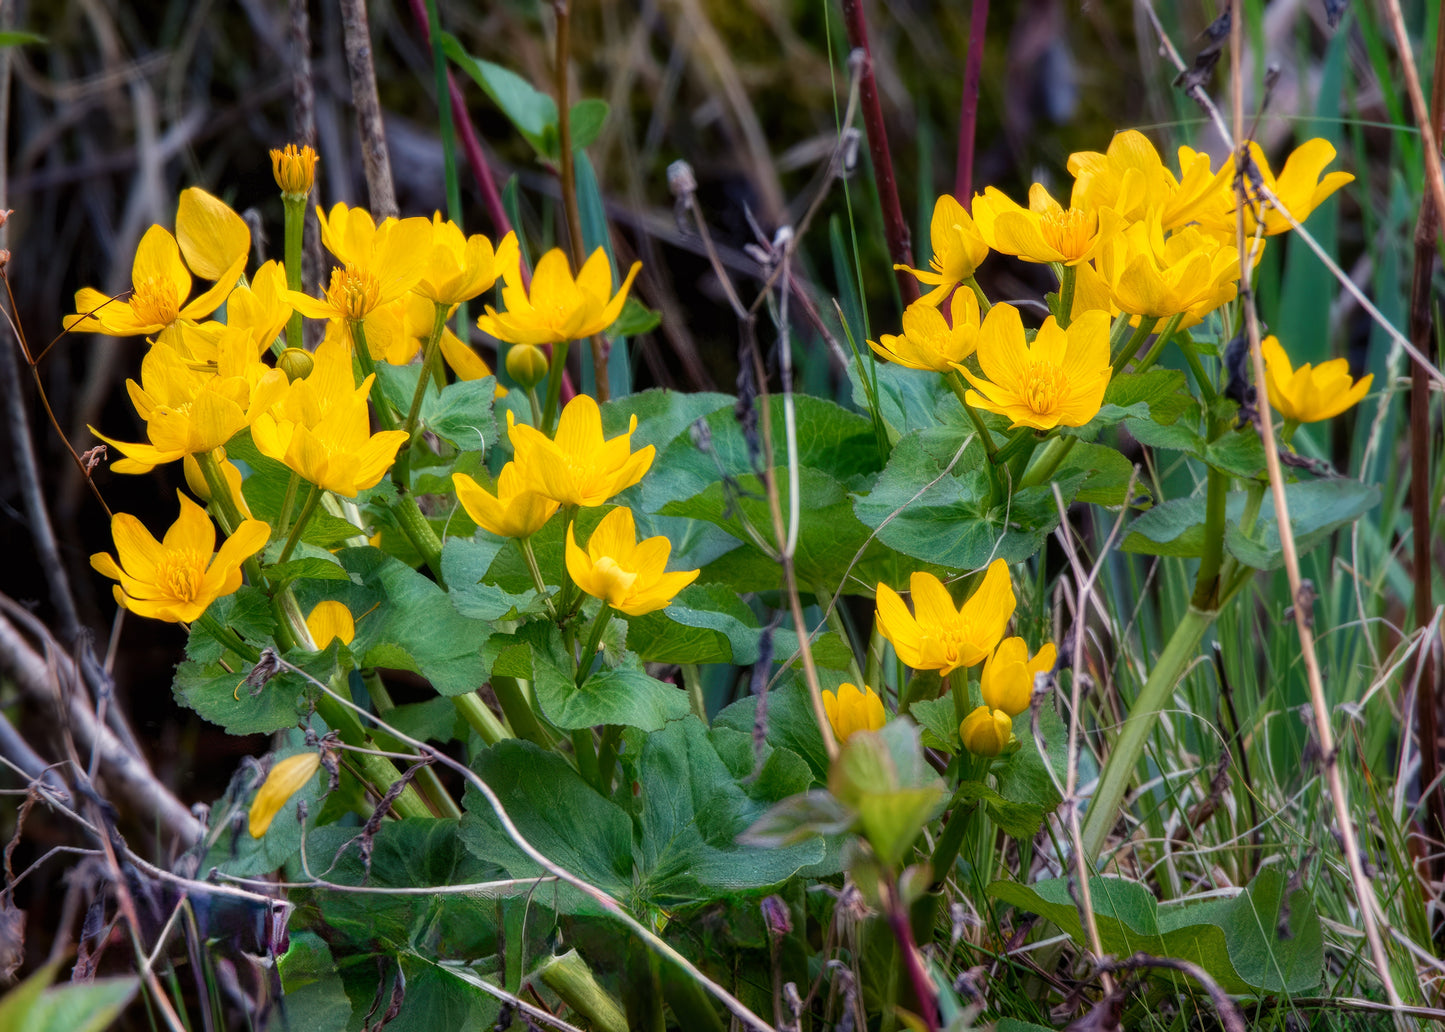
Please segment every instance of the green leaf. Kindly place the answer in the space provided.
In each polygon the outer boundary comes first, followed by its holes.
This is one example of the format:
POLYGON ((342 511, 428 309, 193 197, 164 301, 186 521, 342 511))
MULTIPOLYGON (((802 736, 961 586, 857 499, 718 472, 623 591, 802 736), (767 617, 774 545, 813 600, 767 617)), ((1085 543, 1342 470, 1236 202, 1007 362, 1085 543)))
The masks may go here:
POLYGON ((501 66, 469 55, 452 35, 442 32, 442 48, 444 53, 477 83, 542 157, 552 159, 557 157, 556 132, 558 113, 553 97, 537 90, 521 76, 501 66))
POLYGON ((909 709, 909 715, 921 726, 924 745, 942 750, 952 755, 959 751, 959 722, 956 718, 956 711, 951 694, 939 698, 913 702, 909 709))
MULTIPOLYGON (((683 589, 667 609, 628 619, 627 646, 646 662, 687 663, 727 663, 747 667, 759 661, 764 630, 751 608, 732 590, 720 584, 694 584, 683 589)), ((852 655, 850 647, 835 634, 827 632, 818 636, 812 643, 815 662, 830 669, 848 669, 852 655)), ((785 661, 798 650, 798 638, 794 631, 777 628, 772 631, 772 655, 775 662, 785 661)))
POLYGON ((1044 810, 1039 803, 1011 801, 981 782, 967 781, 959 785, 958 799, 962 801, 982 803, 994 824, 1012 837, 1027 841, 1037 834, 1042 825, 1044 810))
POLYGON ((902 863, 926 823, 938 814, 947 797, 946 788, 924 760, 918 727, 905 717, 887 723, 880 731, 855 733, 844 746, 829 781, 833 794, 856 810, 860 827, 881 863, 892 868, 902 863))
POLYGON ((384 1026, 388 1032, 436 1032, 443 1029, 478 1029, 492 1027, 500 1011, 500 1001, 477 986, 471 973, 464 967, 436 963, 428 951, 411 950, 402 954, 402 966, 406 976, 406 996, 399 1014, 384 1026))
POLYGON ((284 1005, 287 1018, 293 1028, 305 1029, 309 1032, 345 1032, 349 1024, 352 1008, 326 942, 312 931, 291 932, 289 949, 276 961, 285 997, 284 1005))
POLYGON ((516 550, 516 544, 480 532, 474 539, 450 537, 444 542, 442 557, 442 573, 452 605, 462 616, 477 620, 492 621, 515 618, 522 613, 535 609, 538 598, 534 589, 517 594, 487 582, 488 569, 502 550, 516 550))
MULTIPOLYGON (((172 690, 178 702, 194 710, 198 715, 234 735, 270 733, 296 725, 300 717, 309 710, 311 687, 304 678, 288 670, 282 670, 258 689, 243 683, 251 668, 249 663, 228 671, 217 662, 185 661, 177 666, 172 690)), ((290 653, 287 659, 324 683, 338 667, 344 647, 336 640, 323 653, 290 653)))
POLYGON ((45 990, 29 1009, 22 1025, 7 1028, 23 1029, 27 1032, 98 1032, 109 1027, 120 1015, 137 991, 140 980, 132 976, 97 979, 88 983, 74 983, 52 987, 45 990))
MULTIPOLYGON (((439 392, 431 385, 427 386, 419 414, 419 422, 461 451, 486 451, 498 443, 499 435, 493 414, 496 382, 495 377, 489 376, 476 380, 450 383, 439 392)), ((397 366, 382 362, 375 367, 386 397, 403 413, 409 410, 421 370, 420 364, 397 366)))
POLYGON ((586 98, 573 105, 570 110, 569 127, 573 150, 585 148, 595 141, 601 133, 610 110, 607 102, 597 98, 586 98))
POLYGON ((648 308, 634 297, 629 294, 617 319, 607 330, 610 336, 630 338, 650 332, 659 326, 662 318, 660 313, 648 308))
POLYGON ((1262 475, 1266 468, 1266 460, 1262 443, 1254 427, 1250 425, 1240 429, 1233 430, 1206 444, 1203 457, 1209 465, 1233 476, 1246 479, 1253 479, 1262 475))
MULTIPOLYGON (((956 397, 938 374, 904 367, 879 361, 876 365, 879 401, 885 423, 899 438, 913 431, 935 428, 941 422, 955 418, 959 408, 956 397)), ((852 400, 861 409, 868 410, 867 393, 860 377, 868 374, 864 371, 867 361, 865 357, 864 363, 850 362, 848 374, 852 389, 852 400)))
MULTIPOLYGON (((1068 483, 1082 473, 1083 479, 1075 498, 1078 502, 1118 507, 1132 500, 1126 497, 1134 467, 1128 458, 1113 448, 1098 444, 1079 442, 1074 445, 1070 452, 1060 464, 1053 478, 1057 482, 1068 483)), ((1148 494, 1142 483, 1135 480, 1134 495, 1148 494)))
POLYGON ((290 560, 286 563, 268 566, 265 572, 267 577, 277 587, 301 579, 328 580, 349 580, 350 576, 342 565, 331 558, 322 558, 313 556, 290 560))
POLYGON ((690 705, 686 691, 651 677, 640 670, 620 668, 592 674, 579 688, 568 676, 556 677, 539 676, 533 683, 538 704, 548 720, 565 731, 611 724, 634 727, 644 731, 658 731, 669 721, 679 719, 689 712, 690 705))
MULTIPOLYGON (((1047 751, 1047 759, 1040 753, 1032 731, 1031 711, 1026 711, 1013 718, 1014 734, 1020 743, 1018 749, 995 763, 992 768, 1001 795, 1010 802, 1040 806, 1046 813, 1054 810, 1062 800, 1056 785, 1066 784, 1067 730, 1058 714, 1053 700, 1047 697, 1041 704, 1039 712, 1039 726, 1047 751)), ((1092 763, 1080 756, 1081 777, 1092 776, 1092 763)))
POLYGON ((1185 375, 1181 370, 1155 368, 1139 373, 1122 373, 1113 377, 1106 390, 1103 403, 1126 409, 1140 403, 1147 405, 1147 417, 1158 425, 1170 425, 1191 412, 1197 413, 1198 403, 1190 393, 1185 375))
MULTIPOLYGON (((1265 868, 1243 892, 1231 899, 1159 904, 1144 885, 1119 878, 1091 877, 1091 894, 1103 952, 1124 956, 1137 952, 1188 960, 1205 969, 1228 994, 1304 993, 1318 985, 1323 969, 1322 936, 1319 919, 1309 893, 1301 888, 1291 891, 1284 906, 1285 878, 1277 869, 1265 868)), ((1088 941, 1066 878, 1056 878, 1030 885, 999 881, 989 886, 988 894, 1052 921, 1082 945, 1088 941)))
MULTIPOLYGON (((816 721, 806 685, 797 677, 789 677, 766 693, 766 719, 762 721, 768 744, 798 754, 808 763, 817 785, 826 781, 830 765, 816 721)), ((751 735, 759 720, 759 696, 749 695, 728 706, 716 715, 712 726, 731 728, 751 735)), ((841 673, 822 671, 822 689, 835 690, 847 677, 841 673)))
POLYGON ((6 47, 31 44, 48 44, 48 38, 42 35, 33 32, 13 30, 0 32, 0 47, 6 47))
POLYGON ((740 843, 766 849, 784 847, 806 841, 816 836, 839 835, 846 833, 857 818, 856 813, 840 802, 827 790, 815 789, 786 798, 770 808, 751 825, 739 838, 740 843))

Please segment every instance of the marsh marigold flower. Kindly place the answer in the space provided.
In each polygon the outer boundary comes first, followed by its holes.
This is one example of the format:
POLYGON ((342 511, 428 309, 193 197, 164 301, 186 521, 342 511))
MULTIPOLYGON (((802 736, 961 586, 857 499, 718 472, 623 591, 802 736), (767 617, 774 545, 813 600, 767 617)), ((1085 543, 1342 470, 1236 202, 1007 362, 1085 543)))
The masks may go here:
MULTIPOLYGON (((1327 140, 1316 138, 1304 142, 1289 155, 1277 178, 1272 171, 1262 149, 1252 140, 1249 144, 1251 158, 1263 186, 1280 201, 1296 221, 1303 223, 1321 203, 1356 177, 1342 170, 1323 174, 1325 166, 1336 158, 1336 149, 1327 140)), ((1236 194, 1232 186, 1233 158, 1224 161, 1220 174, 1226 177, 1226 189, 1217 195, 1215 204, 1198 216, 1202 225, 1226 239, 1234 240, 1237 232, 1236 211, 1236 194)), ((1256 211, 1262 209, 1265 235, 1271 237, 1288 231, 1293 227, 1280 211, 1265 201, 1263 193, 1254 196, 1255 191, 1250 184, 1251 202, 1245 208, 1245 232, 1252 237, 1258 226, 1256 211)))
POLYGON ((972 289, 961 288, 955 291, 950 303, 951 326, 938 308, 922 299, 908 306, 902 315, 902 335, 880 335, 880 342, 868 341, 869 346, 878 354, 896 364, 912 369, 948 373, 956 364, 975 352, 980 324, 980 308, 972 289))
POLYGON ((891 643, 900 659, 912 669, 938 670, 942 676, 982 662, 997 647, 1016 605, 1007 564, 1002 558, 991 562, 979 587, 963 605, 956 609, 946 587, 932 573, 914 572, 909 583, 915 612, 911 613, 898 594, 890 586, 880 583, 876 592, 879 632, 891 643))
POLYGON ((1045 644, 1031 661, 1028 656, 1026 642, 1020 637, 1011 637, 1002 641, 985 663, 981 677, 980 687, 983 699, 987 706, 1013 716, 1023 712, 1030 707, 1036 674, 1052 669, 1056 659, 1056 648, 1053 643, 1045 644))
POLYGON ((315 150, 308 145, 298 147, 294 144, 288 144, 282 149, 273 149, 269 151, 275 180, 284 196, 304 199, 311 191, 314 181, 315 168, 319 159, 315 150))
POLYGON ((1182 314, 1181 328, 1193 327, 1209 313, 1236 297, 1239 271, 1238 251, 1234 246, 1192 225, 1165 235, 1157 218, 1146 221, 1133 224, 1102 246, 1096 265, 1121 312, 1163 319, 1182 314))
POLYGON ((566 537, 565 568, 582 591, 629 615, 639 616, 667 607, 678 592, 696 579, 700 571, 664 572, 672 547, 666 536, 656 536, 637 543, 633 513, 626 507, 617 507, 604 516, 591 535, 585 551, 575 543, 575 524, 569 524, 566 537))
POLYGON ((112 517, 111 528, 118 558, 101 552, 91 556, 91 566, 103 575, 119 582, 112 589, 118 605, 140 616, 170 622, 191 622, 197 619, 215 599, 234 593, 242 582, 241 564, 266 546, 271 530, 266 522, 245 520, 214 554, 216 530, 203 509, 179 491, 180 515, 158 542, 137 518, 121 512, 112 517))
POLYGON ((600 247, 588 258, 574 280, 567 257, 560 248, 554 248, 540 259, 532 276, 530 291, 521 284, 520 254, 507 272, 501 298, 507 310, 499 313, 489 305, 477 322, 479 328, 497 338, 512 344, 548 344, 580 339, 605 331, 619 316, 641 263, 635 261, 617 293, 611 294, 611 268, 605 252, 600 247))
POLYGON ((1106 312, 1086 312, 1065 330, 1050 316, 1029 345, 1017 310, 1006 303, 993 306, 981 329, 977 355, 984 379, 962 366, 958 368, 975 388, 966 395, 969 405, 1010 418, 1013 428, 1025 426, 1046 431, 1058 426, 1083 426, 1098 413, 1111 373, 1109 346, 1109 320, 1106 312))
POLYGON ((273 764, 271 769, 253 801, 248 818, 248 831, 253 838, 260 838, 265 834, 276 816, 289 800, 309 782, 321 765, 320 755, 313 751, 306 751, 282 759, 273 764))
POLYGON ((559 508, 558 503, 527 488, 515 462, 509 462, 502 469, 497 479, 495 494, 486 491, 467 474, 453 473, 452 478, 458 499, 469 517, 480 527, 501 537, 526 538, 537 532, 559 508))
POLYGON ((973 710, 960 725, 960 738, 965 748, 977 755, 987 757, 997 756, 1008 744, 1012 738, 1012 720, 1007 713, 982 705, 973 710))
POLYGON ((340 640, 343 645, 350 645, 355 636, 355 623, 350 611, 343 603, 333 600, 326 600, 317 604, 306 617, 305 623, 316 650, 325 650, 333 640, 340 640))
POLYGON ((1030 262, 1075 265, 1091 259, 1099 246, 1115 229, 1119 220, 1113 209, 1081 203, 1076 197, 1067 208, 1054 199, 1042 184, 1034 183, 1029 192, 1029 207, 1022 207, 992 186, 973 200, 973 215, 980 232, 992 249, 1030 262))
POLYGON ((1272 334, 1262 341, 1262 350, 1266 365, 1267 388, 1270 405, 1286 420, 1297 423, 1317 422, 1339 415, 1362 400, 1372 384, 1373 374, 1368 374, 1356 382, 1351 378, 1347 359, 1341 358, 1327 361, 1314 368, 1309 362, 1297 369, 1293 367, 1286 352, 1272 334))
POLYGON ((600 410, 591 396, 577 395, 564 407, 553 441, 531 426, 516 423, 512 412, 508 410, 509 436, 524 487, 564 505, 598 506, 641 479, 653 462, 655 448, 650 445, 632 453, 629 437, 638 424, 635 414, 630 419, 628 432, 606 441, 603 437, 600 410))
POLYGON ((875 731, 883 727, 886 717, 881 698, 872 688, 865 685, 861 690, 851 683, 842 683, 836 693, 826 690, 822 692, 822 699, 829 722, 839 743, 845 742, 858 731, 875 731))
POLYGON ((494 249, 489 238, 478 233, 467 237, 457 224, 435 213, 432 220, 433 236, 420 279, 414 288, 416 293, 437 304, 454 305, 471 299, 491 288, 502 274, 517 263, 519 250, 515 233, 509 232, 494 249))
POLYGON ((244 270, 250 247, 250 234, 243 220, 221 200, 194 186, 180 193, 175 234, 156 224, 141 239, 133 261, 131 295, 114 300, 94 288, 84 287, 75 294, 76 314, 64 318, 64 328, 70 331, 95 332, 116 336, 163 335, 179 322, 208 318, 227 298, 244 270), (189 301, 193 283, 192 273, 215 282, 210 288, 189 301))
POLYGON ((307 318, 361 322, 380 308, 405 296, 422 277, 433 239, 432 224, 424 218, 386 219, 378 226, 366 210, 337 203, 328 216, 319 206, 317 210, 323 245, 344 264, 342 268, 332 270, 330 282, 322 297, 316 298, 299 291, 288 291, 286 300, 307 318))
POLYGON ((1175 229, 1199 219, 1219 205, 1229 191, 1228 171, 1212 172, 1208 155, 1180 147, 1180 173, 1177 177, 1163 162, 1153 144, 1138 130, 1126 130, 1115 134, 1105 152, 1076 152, 1069 157, 1067 167, 1076 180, 1073 195, 1075 205, 1111 208, 1129 222, 1141 221, 1156 214, 1165 230, 1175 229))
POLYGON ((970 215, 953 195, 944 194, 937 199, 930 225, 930 238, 932 253, 929 270, 914 269, 896 264, 895 269, 908 271, 923 284, 935 287, 921 299, 932 305, 938 305, 954 287, 970 277, 987 256, 989 248, 970 215))

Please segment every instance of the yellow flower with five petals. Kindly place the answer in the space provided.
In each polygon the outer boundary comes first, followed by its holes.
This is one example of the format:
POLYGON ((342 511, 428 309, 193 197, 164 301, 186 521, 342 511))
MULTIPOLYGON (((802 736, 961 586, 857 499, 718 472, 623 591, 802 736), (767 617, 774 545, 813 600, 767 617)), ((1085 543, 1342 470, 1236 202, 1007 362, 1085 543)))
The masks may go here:
POLYGON ((1317 366, 1307 363, 1297 368, 1293 367, 1287 354, 1274 335, 1269 335, 1261 343, 1266 366, 1266 380, 1270 405, 1287 421, 1295 423, 1317 422, 1339 415, 1363 399, 1372 384, 1373 374, 1368 374, 1357 381, 1352 380, 1347 359, 1340 358, 1324 362, 1317 366))
POLYGON ((558 503, 527 488, 515 462, 508 462, 498 475, 495 493, 487 492, 469 475, 454 472, 452 478, 458 500, 470 518, 480 527, 498 536, 512 538, 528 538, 543 526, 559 507, 558 503))
POLYGON ((565 559, 567 571, 582 591, 629 615, 639 616, 667 607, 678 592, 696 579, 701 571, 666 572, 665 568, 671 552, 671 542, 664 536, 656 536, 637 543, 634 516, 628 507, 617 507, 604 516, 593 532, 584 551, 575 541, 575 524, 568 524, 565 559))
POLYGON ((1119 220, 1113 209, 1083 203, 1075 197, 1067 209, 1053 198, 1042 184, 1036 183, 1030 188, 1028 209, 1022 207, 992 186, 973 200, 973 216, 980 232, 991 248, 1029 262, 1077 265, 1092 258, 1101 244, 1116 230, 1119 220))
POLYGON ((973 219, 958 200, 948 193, 937 198, 930 225, 930 240, 932 252, 929 270, 913 269, 903 265, 895 265, 895 269, 910 272, 921 284, 934 286, 921 300, 937 306, 958 284, 970 277, 987 256, 989 248, 973 219))
POLYGON ((902 335, 881 335, 879 342, 867 341, 873 351, 896 364, 912 369, 948 373, 956 364, 975 352, 980 324, 980 308, 972 289, 958 289, 950 301, 951 324, 937 307, 921 299, 908 306, 902 317, 902 335))
POLYGON ((516 423, 513 414, 508 410, 509 435, 523 487, 565 505, 597 506, 639 481, 650 467, 656 452, 651 444, 632 453, 630 439, 638 423, 635 415, 631 416, 628 432, 606 441, 603 437, 600 410, 591 396, 577 395, 564 407, 553 441, 529 425, 516 423))
POLYGON ((549 344, 581 339, 603 332, 617 320, 642 263, 634 262, 617 293, 611 293, 611 268, 605 252, 600 247, 591 254, 574 280, 566 254, 558 247, 542 256, 534 272, 529 290, 522 285, 519 254, 506 274, 501 296, 506 310, 500 313, 488 305, 477 321, 478 327, 494 337, 512 344, 549 344))
POLYGON ((911 613, 900 597, 889 585, 879 583, 876 595, 879 632, 889 641, 904 664, 916 670, 938 670, 941 676, 982 662, 995 650, 1016 607, 1007 564, 1002 558, 991 562, 978 588, 961 607, 955 608, 947 589, 936 576, 921 570, 912 574, 909 584, 915 611, 911 613))

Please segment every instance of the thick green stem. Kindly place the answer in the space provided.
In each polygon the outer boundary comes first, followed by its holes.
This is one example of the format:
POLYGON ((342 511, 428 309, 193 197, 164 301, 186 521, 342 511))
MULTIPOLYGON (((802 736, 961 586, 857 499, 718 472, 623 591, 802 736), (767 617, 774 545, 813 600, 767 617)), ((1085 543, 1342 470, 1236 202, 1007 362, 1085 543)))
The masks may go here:
POLYGON ((272 541, 276 540, 284 533, 289 525, 294 509, 295 500, 302 479, 299 473, 292 471, 283 500, 277 523, 272 532, 272 541))
POLYGON ((300 540, 305 527, 315 510, 322 496, 322 489, 318 486, 313 484, 291 531, 277 560, 278 565, 287 562, 300 540))
POLYGON ((603 634, 613 615, 613 609, 608 603, 602 602, 591 624, 585 644, 579 657, 575 678, 576 684, 581 687, 591 672, 603 634))
MULTIPOLYGON (((375 748, 374 743, 367 737, 354 712, 323 692, 315 700, 317 714, 350 745, 360 748, 375 748)), ((365 752, 348 753, 348 759, 377 796, 381 796, 400 779, 400 774, 392 760, 387 757, 365 752)), ((392 805, 400 817, 433 817, 432 812, 413 785, 408 784, 392 805)))
POLYGON ((557 613, 552 596, 547 587, 543 578, 533 549, 529 538, 516 538, 515 540, 524 558, 537 593, 544 601, 550 616, 556 620, 557 613))
POLYGON ((1000 465, 1009 461, 1019 454, 1030 454, 1038 439, 1034 430, 1028 427, 1019 427, 1001 449, 999 449, 990 457, 994 465, 1000 465))
POLYGON ((378 421, 384 431, 394 430, 398 428, 395 416, 386 397, 379 378, 375 376, 375 364, 372 358, 366 338, 363 320, 353 320, 349 324, 352 335, 355 356, 363 377, 373 376, 370 394, 378 421))
POLYGON ((1056 316, 1056 322, 1062 328, 1067 328, 1071 322, 1071 317, 1077 274, 1077 270, 1075 266, 1065 264, 1059 267, 1059 279, 1060 285, 1058 306, 1059 310, 1056 316))
POLYGON ((1099 856, 1105 840, 1114 826, 1129 782, 1134 778, 1137 766, 1160 712, 1167 704, 1181 676, 1197 654, 1204 635, 1217 616, 1217 611, 1197 609, 1191 606, 1175 628, 1164 650, 1156 661, 1144 686, 1132 705, 1120 734, 1103 767, 1097 788, 1089 803, 1082 830, 1082 855, 1091 862, 1099 856))
POLYGON ((1121 371, 1134 356, 1152 331, 1159 320, 1154 317, 1143 316, 1123 347, 1112 361, 1112 367, 1115 373, 1121 371))
POLYGON ((443 583, 441 565, 442 544, 417 504, 413 496, 407 493, 400 495, 392 505, 392 510, 402 531, 419 554, 439 583, 443 583))
POLYGON ((452 697, 456 710, 485 743, 490 746, 512 736, 475 692, 469 692, 452 697))
POLYGON ((596 785, 598 777, 598 759, 593 740, 593 732, 591 728, 582 728, 570 732, 579 773, 590 785, 596 785))
POLYGON ((693 714, 707 727, 709 722, 705 698, 698 664, 680 664, 680 674, 689 695, 690 704, 693 714))
POLYGON ((990 461, 994 461, 998 450, 995 445, 991 433, 983 422, 981 417, 967 399, 965 386, 959 373, 954 371, 943 374, 943 379, 954 392, 976 431, 990 461))
MULTIPOLYGON (((303 261, 302 256, 307 195, 283 194, 284 224, 284 262, 288 289, 296 291, 303 291, 302 274, 303 261)), ((294 311, 288 320, 285 330, 286 346, 290 348, 303 348, 302 317, 300 311, 294 311)), ((274 341, 272 347, 276 349, 274 341)))
POLYGON ((609 724, 603 728, 598 749, 598 789, 603 796, 610 796, 612 791, 613 772, 615 768, 618 754, 622 729, 620 725, 609 724))
POLYGON ((1217 392, 1211 379, 1206 372, 1190 338, 1187 334, 1180 337, 1177 343, 1183 353, 1203 397, 1206 409, 1210 407, 1217 396, 1217 392))
POLYGON ((1224 558, 1224 540, 1227 499, 1231 478, 1211 466, 1208 471, 1203 546, 1191 606, 1207 610, 1216 609, 1219 604, 1220 571, 1224 558))
POLYGON ((448 313, 448 305, 436 302, 432 331, 426 342, 422 355, 421 368, 403 429, 408 433, 408 440, 414 432, 430 377, 430 372, 445 325, 448 313))
POLYGON ((516 678, 493 674, 490 684, 501 708, 515 736, 532 742, 546 749, 550 749, 553 743, 551 736, 541 724, 520 681, 516 678))
POLYGON ((948 681, 954 705, 956 722, 961 724, 970 712, 970 697, 968 689, 968 676, 966 667, 952 671, 948 676, 948 681))
POLYGON ((543 434, 550 436, 555 428, 561 387, 562 375, 565 368, 570 341, 561 341, 553 345, 549 368, 543 416, 538 428, 543 434))
POLYGON ((575 1012, 583 1017, 591 1027, 599 1032, 628 1032, 628 1021, 619 1003, 601 987, 574 948, 563 955, 550 957, 537 968, 537 977, 575 1012))
POLYGON ((1172 316, 1157 335, 1154 343, 1146 354, 1135 366, 1135 372, 1142 372, 1152 367, 1161 355, 1164 348, 1177 330, 1179 324, 1182 319, 1182 314, 1172 316))
POLYGON ((220 622, 207 611, 203 613, 197 618, 196 623, 203 627, 226 648, 252 663, 258 662, 259 652, 240 638, 238 634, 220 622))
POLYGON ((1077 442, 1078 438, 1059 436, 1048 441, 1043 450, 1037 454, 1037 458, 1020 479, 1019 488, 1036 486, 1050 481, 1062 463, 1067 457, 1077 442))

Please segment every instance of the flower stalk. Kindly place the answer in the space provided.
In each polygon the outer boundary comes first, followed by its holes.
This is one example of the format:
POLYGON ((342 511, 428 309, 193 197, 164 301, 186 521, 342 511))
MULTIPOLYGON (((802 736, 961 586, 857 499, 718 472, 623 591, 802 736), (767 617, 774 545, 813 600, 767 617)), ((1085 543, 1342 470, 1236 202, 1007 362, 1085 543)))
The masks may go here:
POLYGON ((315 485, 311 485, 310 490, 277 560, 277 565, 284 564, 289 559, 300 540, 306 526, 320 501, 323 493, 321 488, 315 485))
MULTIPOLYGON (((284 225, 284 260, 288 290, 303 291, 303 245, 307 195, 298 196, 283 193, 284 225)), ((294 309, 287 322, 285 332, 286 348, 303 348, 302 314, 294 309)))

